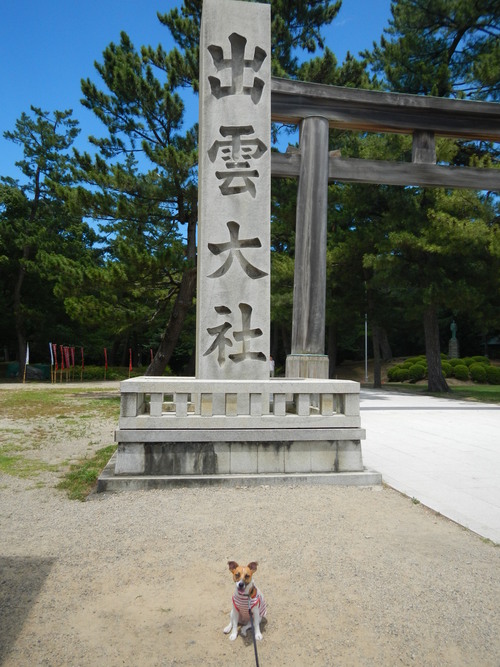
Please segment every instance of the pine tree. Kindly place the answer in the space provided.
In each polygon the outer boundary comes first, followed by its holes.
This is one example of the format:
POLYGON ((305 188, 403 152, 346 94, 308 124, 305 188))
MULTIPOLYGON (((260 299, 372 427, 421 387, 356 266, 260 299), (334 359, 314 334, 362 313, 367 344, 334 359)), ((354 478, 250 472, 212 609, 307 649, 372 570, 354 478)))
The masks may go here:
POLYGON ((28 337, 37 341, 44 322, 50 317, 52 308, 59 308, 53 297, 53 290, 59 278, 58 265, 61 258, 72 257, 80 261, 92 248, 96 237, 87 224, 83 222, 81 214, 69 201, 62 198, 60 188, 71 186, 72 178, 70 149, 79 131, 71 111, 56 111, 52 114, 31 106, 31 114, 23 113, 17 121, 14 130, 4 133, 5 137, 22 147, 24 157, 17 164, 24 178, 20 181, 2 177, 0 188, 0 254, 4 258, 0 265, 4 297, 8 306, 6 312, 11 313, 16 334, 21 377, 23 375, 28 337))
POLYGON ((377 71, 382 73, 390 89, 399 92, 497 100, 500 94, 500 0, 398 0, 391 5, 392 19, 379 44, 374 44, 373 52, 365 54, 377 71))

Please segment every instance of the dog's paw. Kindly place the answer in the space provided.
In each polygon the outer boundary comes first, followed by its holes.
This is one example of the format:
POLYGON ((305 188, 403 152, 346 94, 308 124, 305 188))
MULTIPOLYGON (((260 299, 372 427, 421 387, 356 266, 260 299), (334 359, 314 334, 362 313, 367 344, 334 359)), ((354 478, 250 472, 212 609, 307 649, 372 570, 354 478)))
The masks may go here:
POLYGON ((233 632, 230 636, 229 638, 231 641, 235 641, 237 637, 237 632, 233 632))
POLYGON ((262 641, 263 637, 261 633, 260 632, 256 632, 255 635, 255 639, 260 641, 261 639, 262 641))
POLYGON ((231 623, 225 627, 223 631, 225 635, 232 631, 232 625, 231 623))

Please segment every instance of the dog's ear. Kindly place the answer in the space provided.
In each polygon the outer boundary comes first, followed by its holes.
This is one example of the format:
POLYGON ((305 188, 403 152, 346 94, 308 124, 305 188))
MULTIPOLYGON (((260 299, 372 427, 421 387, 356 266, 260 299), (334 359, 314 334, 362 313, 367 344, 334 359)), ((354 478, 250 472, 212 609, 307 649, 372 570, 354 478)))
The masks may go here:
POLYGON ((255 572, 257 569, 258 562, 252 562, 247 565, 247 566, 250 571, 255 572))
POLYGON ((229 570, 232 572, 237 568, 238 568, 238 563, 237 563, 234 561, 228 561, 229 570))

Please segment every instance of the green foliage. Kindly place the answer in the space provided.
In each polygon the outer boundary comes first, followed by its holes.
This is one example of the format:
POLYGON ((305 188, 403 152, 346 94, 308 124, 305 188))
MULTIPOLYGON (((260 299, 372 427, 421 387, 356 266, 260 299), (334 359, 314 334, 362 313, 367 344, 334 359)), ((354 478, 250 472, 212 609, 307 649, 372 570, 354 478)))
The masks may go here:
MULTIPOLYGON (((441 367, 444 377, 454 377, 463 381, 468 381, 471 379, 477 383, 481 383, 500 384, 500 368, 495 366, 491 366, 488 358, 480 355, 473 357, 461 359, 448 359, 442 354, 441 367)), ((407 380, 411 382, 419 382, 427 377, 427 366, 425 360, 425 356, 415 356, 407 359, 388 369, 387 374, 388 382, 403 382, 407 380)))
POLYGON ((475 363, 479 363, 484 365, 489 366, 491 362, 490 361, 488 357, 480 355, 477 355, 472 357, 472 358, 475 363))
POLYGON ((414 364, 409 367, 408 372, 408 377, 410 381, 415 382, 423 379, 426 375, 426 369, 423 365, 419 364, 414 364))
POLYGON ((41 472, 52 471, 56 471, 58 467, 36 459, 28 458, 20 454, 11 454, 5 453, 5 446, 0 447, 0 471, 9 475, 25 479, 39 476, 41 472))
POLYGON ((499 45, 500 29, 498 1, 484 0, 399 0, 391 4, 392 19, 379 45, 375 45, 373 52, 364 54, 369 58, 377 71, 383 74, 393 91, 443 96, 455 95, 484 99, 498 99, 500 95, 500 49, 499 45))
POLYGON ((59 301, 54 297, 54 289, 60 278, 60 268, 66 262, 82 267, 94 262, 99 254, 93 247, 98 237, 82 218, 82 210, 74 204, 74 188, 71 147, 79 131, 77 121, 73 119, 71 111, 57 111, 50 113, 31 106, 31 114, 22 113, 13 131, 5 132, 3 136, 22 148, 24 157, 16 164, 23 176, 22 183, 10 178, 0 178, 0 255, 3 259, 0 263, 1 303, 3 314, 0 333, 5 344, 12 346, 12 335, 9 331, 15 332, 18 358, 22 360, 22 374, 27 339, 36 345, 39 340, 46 346, 49 330, 54 331, 54 320, 58 321, 59 327, 68 321, 59 301))
POLYGON ((478 363, 473 362, 469 367, 469 373, 472 380, 477 383, 487 383, 487 368, 484 364, 478 363))
POLYGON ((462 363, 454 366, 454 377, 459 380, 463 381, 467 381, 470 379, 469 376, 469 371, 468 366, 462 363))
POLYGON ((409 368, 402 365, 398 365, 388 369, 387 375, 388 373, 388 380, 391 382, 403 382, 409 379, 409 368))
POLYGON ((486 369, 487 380, 489 384, 500 385, 500 367, 492 366, 487 366, 486 369))
MULTIPOLYGON (((297 0, 293 2, 286 0, 268 0, 266 4, 271 4, 272 72, 274 76, 295 78, 299 67, 299 54, 313 53, 324 48, 323 28, 330 24, 337 15, 341 6, 341 1, 321 0, 297 0)), ((201 18, 202 0, 184 0, 180 8, 176 8, 165 14, 158 14, 159 20, 167 26, 182 53, 175 49, 171 52, 166 60, 166 68, 172 85, 192 86, 194 90, 198 90, 199 33, 201 18)), ((155 53, 149 48, 142 52, 149 57, 154 53, 160 62, 165 59, 160 47, 155 53)))
POLYGON ((453 367, 449 362, 442 360, 441 365, 442 371, 445 378, 449 377, 451 376, 453 371, 453 367))
POLYGON ((57 488, 66 490, 70 499, 84 501, 97 483, 97 479, 116 449, 116 445, 111 445, 97 451, 95 455, 88 459, 83 459, 76 464, 72 465, 70 471, 65 475, 63 480, 57 486, 57 488))

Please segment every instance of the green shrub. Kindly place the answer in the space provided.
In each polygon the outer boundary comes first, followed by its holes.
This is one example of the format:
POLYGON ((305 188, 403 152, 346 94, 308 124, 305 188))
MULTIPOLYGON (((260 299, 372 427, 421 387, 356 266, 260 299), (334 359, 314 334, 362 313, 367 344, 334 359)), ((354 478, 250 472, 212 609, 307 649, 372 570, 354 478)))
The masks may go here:
POLYGON ((408 375, 411 382, 416 382, 423 379, 426 374, 426 368, 419 363, 417 363, 413 365, 408 369, 408 375))
POLYGON ((478 355, 472 357, 475 363, 480 363, 484 365, 489 366, 490 364, 490 360, 485 356, 478 355))
POLYGON ((442 371, 445 378, 451 376, 453 371, 453 367, 448 361, 442 360, 441 365, 442 371))
POLYGON ((454 370, 454 374, 455 378, 456 378, 463 381, 468 381, 469 379, 469 370, 467 366, 466 365, 462 363, 462 364, 455 365, 454 370))
POLYGON ((463 361, 461 359, 457 358, 453 358, 449 360, 449 363, 454 367, 458 365, 463 365, 463 361))
POLYGON ((407 368, 397 368, 396 370, 395 377, 395 381, 402 382, 403 382, 409 379, 409 373, 407 368))
POLYGON ((487 366, 486 371, 487 381, 491 384, 496 385, 500 385, 500 367, 492 366, 487 366))
POLYGON ((411 365, 418 364, 425 364, 427 363, 425 355, 418 355, 420 356, 411 357, 405 360, 405 363, 410 363, 411 365))
POLYGON ((398 377, 399 375, 399 371, 404 367, 400 364, 397 365, 392 367, 388 369, 387 373, 388 379, 391 382, 397 382, 399 381, 398 377))
POLYGON ((403 364, 399 364, 392 367, 387 371, 388 381, 391 382, 402 382, 409 379, 408 368, 403 364))
POLYGON ((469 372, 472 380, 478 383, 487 383, 487 374, 486 370, 487 368, 484 364, 480 363, 472 363, 469 368, 469 372))

